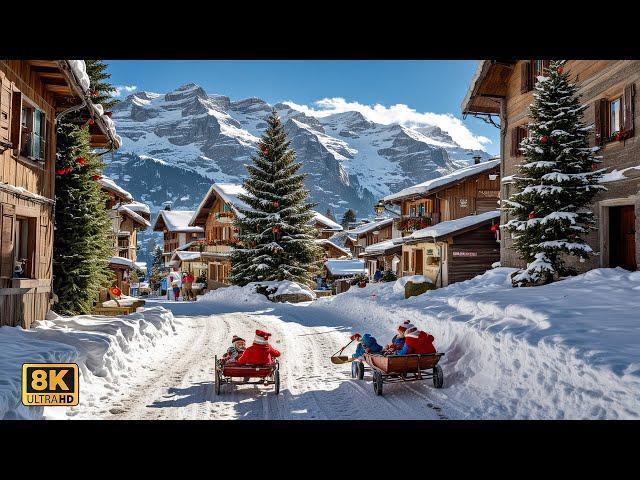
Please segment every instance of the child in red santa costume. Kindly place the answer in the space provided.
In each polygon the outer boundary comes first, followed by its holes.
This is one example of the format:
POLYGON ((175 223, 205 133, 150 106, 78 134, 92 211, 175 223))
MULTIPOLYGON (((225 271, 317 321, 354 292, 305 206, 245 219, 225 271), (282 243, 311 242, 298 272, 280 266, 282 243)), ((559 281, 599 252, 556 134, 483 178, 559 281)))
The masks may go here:
POLYGON ((275 349, 268 343, 268 338, 273 334, 260 330, 256 330, 255 337, 252 345, 246 349, 242 355, 238 358, 237 363, 242 364, 265 365, 273 363, 273 358, 278 357, 282 354, 279 351, 275 349))

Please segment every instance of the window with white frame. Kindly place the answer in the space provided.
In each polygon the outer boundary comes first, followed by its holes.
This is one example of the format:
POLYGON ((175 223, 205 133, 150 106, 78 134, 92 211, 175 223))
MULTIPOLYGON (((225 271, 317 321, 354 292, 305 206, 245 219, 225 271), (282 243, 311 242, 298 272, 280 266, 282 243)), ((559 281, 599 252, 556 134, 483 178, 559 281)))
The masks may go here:
POLYGON ((620 127, 622 124, 621 101, 620 97, 609 102, 609 134, 610 136, 620 131, 620 127))

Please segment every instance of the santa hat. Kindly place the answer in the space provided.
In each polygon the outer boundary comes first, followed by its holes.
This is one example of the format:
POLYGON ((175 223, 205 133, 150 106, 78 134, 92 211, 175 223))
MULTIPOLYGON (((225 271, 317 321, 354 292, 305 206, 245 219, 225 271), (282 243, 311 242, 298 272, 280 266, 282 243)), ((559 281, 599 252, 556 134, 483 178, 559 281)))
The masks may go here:
POLYGON ((268 338, 273 334, 260 330, 256 330, 254 340, 254 344, 267 344, 268 342, 268 338))
POLYGON ((409 337, 416 338, 418 337, 420 332, 417 327, 413 326, 415 325, 410 325, 410 326, 405 332, 405 337, 409 337))
POLYGON ((238 342, 238 341, 242 341, 244 342, 246 341, 242 338, 238 336, 234 335, 232 339, 232 344, 238 342))
POLYGON ((404 332, 412 328, 415 328, 413 324, 411 324, 409 320, 405 320, 398 328, 399 331, 404 332))

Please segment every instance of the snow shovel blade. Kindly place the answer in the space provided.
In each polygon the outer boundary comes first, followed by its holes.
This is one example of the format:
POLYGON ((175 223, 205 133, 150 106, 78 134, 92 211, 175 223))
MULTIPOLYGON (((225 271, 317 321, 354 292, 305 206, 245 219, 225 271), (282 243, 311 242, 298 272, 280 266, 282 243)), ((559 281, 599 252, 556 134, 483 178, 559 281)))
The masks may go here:
POLYGON ((350 361, 350 357, 346 356, 332 356, 331 359, 332 363, 337 364, 342 364, 347 363, 350 361))

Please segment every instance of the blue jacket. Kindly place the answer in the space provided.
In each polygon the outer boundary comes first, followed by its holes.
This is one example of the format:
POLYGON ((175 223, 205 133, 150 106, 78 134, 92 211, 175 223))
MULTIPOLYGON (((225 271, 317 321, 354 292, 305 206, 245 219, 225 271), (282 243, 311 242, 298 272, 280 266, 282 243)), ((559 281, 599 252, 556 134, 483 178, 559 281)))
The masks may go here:
POLYGON ((383 351, 383 347, 379 345, 374 337, 369 334, 364 334, 361 339, 354 354, 354 358, 361 357, 365 352, 365 348, 369 348, 371 353, 379 353, 383 351))
POLYGON ((379 280, 380 280, 382 276, 382 272, 378 270, 378 271, 375 272, 374 276, 374 280, 378 281, 379 280))
POLYGON ((397 351, 402 349, 405 345, 405 339, 401 337, 398 337, 398 335, 394 335, 394 336, 391 341, 391 342, 394 346, 396 350, 397 351))

